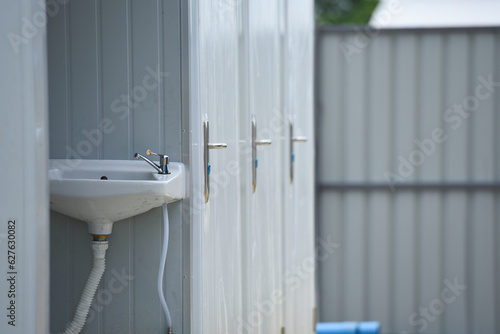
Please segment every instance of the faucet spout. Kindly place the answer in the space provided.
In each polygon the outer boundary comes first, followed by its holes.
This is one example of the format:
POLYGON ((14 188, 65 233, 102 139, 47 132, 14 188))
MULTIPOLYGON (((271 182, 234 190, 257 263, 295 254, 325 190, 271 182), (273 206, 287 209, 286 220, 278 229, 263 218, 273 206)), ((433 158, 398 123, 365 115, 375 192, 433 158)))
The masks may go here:
MULTIPOLYGON (((168 169, 169 159, 167 155, 159 155, 160 157, 160 165, 157 164, 149 159, 138 153, 135 153, 134 156, 137 159, 142 159, 158 171, 159 174, 170 174, 169 170, 168 169)), ((151 151, 147 150, 147 154, 152 153, 151 151)), ((154 154, 149 154, 152 155, 154 154)))

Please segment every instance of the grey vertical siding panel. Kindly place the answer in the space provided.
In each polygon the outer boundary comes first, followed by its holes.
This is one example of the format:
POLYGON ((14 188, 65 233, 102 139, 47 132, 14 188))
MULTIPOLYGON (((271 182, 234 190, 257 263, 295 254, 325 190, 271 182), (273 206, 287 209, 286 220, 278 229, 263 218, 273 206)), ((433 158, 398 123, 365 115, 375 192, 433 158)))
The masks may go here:
MULTIPOLYGON (((317 67, 322 74, 317 79, 318 85, 316 89, 323 98, 315 103, 321 112, 316 114, 319 130, 323 135, 322 140, 317 141, 317 154, 324 155, 317 160, 318 168, 318 179, 332 181, 342 179, 344 174, 343 169, 344 164, 343 131, 344 125, 343 120, 344 72, 345 60, 339 47, 343 40, 343 36, 335 36, 331 35, 317 41, 318 47, 318 57, 321 67, 317 67)), ((330 282, 321 287, 319 298, 319 319, 330 319, 335 322, 343 319, 345 295, 343 288, 344 276, 343 264, 345 248, 344 243, 339 241, 343 239, 344 203, 343 198, 340 194, 326 193, 318 196, 321 217, 325 217, 326 224, 319 224, 318 238, 322 239, 329 238, 333 241, 340 244, 340 248, 330 257, 319 263, 318 268, 320 280, 330 282)))
MULTIPOLYGON (((397 332, 410 330, 408 321, 408 317, 417 308, 417 298, 416 237, 416 195, 412 193, 395 191, 394 195, 393 210, 393 243, 392 256, 394 268, 393 275, 392 308, 393 330, 397 332)), ((406 33, 393 37, 393 41, 394 91, 391 95, 394 107, 392 150, 392 158, 387 170, 390 174, 400 175, 399 169, 400 161, 399 156, 406 156, 413 148, 412 140, 416 135, 415 126, 417 119, 415 94, 418 75, 417 62, 418 36, 406 33)), ((403 181, 412 183, 415 179, 415 174, 404 174, 403 181)), ((395 177, 388 177, 386 174, 385 181, 389 184, 396 182, 395 177)))
POLYGON ((151 2, 132 2, 132 34, 131 38, 133 47, 132 52, 133 64, 131 69, 132 75, 132 86, 131 97, 134 106, 131 117, 133 124, 133 136, 134 142, 132 155, 135 152, 143 152, 148 148, 155 152, 160 152, 160 117, 159 113, 160 103, 159 97, 162 85, 152 90, 141 89, 144 79, 148 74, 147 67, 155 71, 160 64, 158 39, 157 2, 149 1, 151 2), (146 91, 145 96, 142 92, 146 91))
MULTIPOLYGON (((441 271, 441 212, 441 194, 437 191, 431 191, 418 194, 417 207, 417 238, 416 243, 418 247, 417 280, 418 284, 418 302, 419 308, 423 307, 427 308, 435 313, 441 313, 440 305, 438 301, 441 291, 444 287, 442 282, 441 271)), ((420 331, 425 330, 430 333, 437 333, 442 332, 441 325, 442 317, 432 316, 431 320, 425 320, 425 324, 415 326, 414 330, 420 331)), ((424 317, 421 315, 415 321, 424 321, 424 317)))
POLYGON ((368 210, 367 223, 368 223, 366 236, 367 244, 367 292, 367 313, 364 319, 376 319, 387 325, 385 330, 391 330, 392 317, 391 308, 392 282, 391 278, 392 266, 390 257, 393 240, 391 237, 392 229, 392 217, 391 213, 392 201, 392 195, 385 191, 375 191, 368 194, 368 199, 367 212, 368 210))
MULTIPOLYGON (((377 66, 368 66, 365 70, 367 71, 366 86, 367 88, 365 100, 366 120, 367 138, 365 151, 368 159, 365 164, 367 179, 374 182, 384 182, 383 176, 388 164, 390 158, 392 129, 391 130, 392 114, 392 103, 390 94, 392 87, 392 70, 393 65, 392 44, 391 36, 378 36, 376 43, 371 44, 368 48, 367 53, 369 59, 378 59, 377 66)), ((363 131, 365 129, 359 129, 358 132, 363 131)))
POLYGON ((164 146, 162 148, 164 152, 168 152, 172 161, 181 161, 181 141, 182 131, 188 131, 189 124, 181 124, 181 119, 179 111, 181 96, 181 85, 178 81, 182 74, 180 65, 181 61, 180 44, 181 46, 180 21, 181 1, 170 0, 162 4, 162 29, 161 33, 162 37, 162 43, 160 51, 160 56, 163 66, 162 71, 169 73, 163 80, 162 92, 163 106, 163 141, 164 146), (172 27, 178 27, 174 30, 172 27))
POLYGON ((320 314, 320 319, 329 319, 332 321, 341 321, 343 310, 342 269, 342 253, 345 245, 340 242, 342 233, 342 195, 331 192, 329 192, 319 197, 322 202, 320 205, 321 211, 320 215, 327 218, 328 224, 320 225, 319 238, 326 241, 330 240, 340 246, 329 257, 325 252, 321 252, 319 259, 320 263, 318 267, 320 277, 320 281, 327 281, 330 283, 324 285, 319 296, 320 314))
POLYGON ((342 244, 342 251, 344 258, 342 269, 344 286, 343 287, 343 303, 347 317, 351 319, 364 319, 366 315, 367 299, 366 283, 367 281, 367 265, 365 237, 366 233, 367 209, 366 196, 363 192, 357 191, 345 193, 344 204, 344 212, 342 244))
POLYGON ((409 316, 418 309, 418 296, 416 256, 417 252, 416 236, 416 213, 417 209, 416 202, 416 195, 410 192, 405 192, 394 195, 393 220, 394 231, 393 232, 393 247, 391 250, 394 268, 393 277, 391 308, 389 310, 392 314, 392 324, 382 324, 384 327, 392 325, 393 332, 412 331, 413 329, 409 323, 409 316))
POLYGON ((443 169, 444 167, 443 179, 450 182, 457 181, 461 181, 467 178, 468 168, 468 160, 467 149, 469 140, 468 133, 469 122, 456 112, 456 105, 462 103, 464 98, 470 94, 469 83, 470 61, 469 52, 471 47, 469 35, 466 32, 444 36, 445 57, 444 68, 444 74, 447 79, 443 94, 443 107, 442 111, 443 123, 443 128, 446 132, 447 140, 442 144, 443 148, 443 169))
MULTIPOLYGON (((441 127, 443 74, 443 57, 442 36, 437 33, 430 33, 420 38, 418 70, 420 74, 417 83, 417 111, 419 120, 417 134, 414 140, 415 145, 407 157, 414 167, 416 175, 421 180, 432 181, 439 180, 441 176, 441 155, 442 147, 434 143, 432 133, 441 127)), ((419 307, 427 307, 432 311, 440 305, 429 304, 439 296, 442 288, 441 267, 441 192, 432 191, 418 194, 417 221, 417 227, 418 261, 417 266, 418 292, 418 301, 419 307)), ((442 332, 441 325, 442 317, 434 317, 436 319, 426 320, 427 324, 417 327, 417 330, 426 330, 431 333, 437 333, 442 332)))
MULTIPOLYGON (((500 196, 497 192, 495 195, 496 203, 496 211, 495 222, 497 222, 494 226, 496 233, 496 252, 495 256, 496 278, 500 277, 500 227, 498 222, 500 221, 500 196)), ((500 81, 500 62, 498 58, 500 57, 500 35, 497 34, 495 41, 495 78, 500 81)), ((496 94, 495 107, 495 123, 496 125, 495 138, 500 138, 500 94, 496 94)), ((500 142, 498 139, 495 143, 496 169, 496 180, 500 180, 500 142)), ((500 313, 500 286, 496 285, 495 287, 496 303, 496 310, 497 314, 500 313)), ((500 317, 496 317, 496 332, 500 331, 500 317)))
MULTIPOLYGON (((361 52, 350 57, 350 61, 343 61, 344 70, 343 83, 345 87, 344 92, 345 98, 343 102, 344 107, 343 112, 345 116, 345 139, 344 144, 346 149, 343 159, 345 175, 344 174, 345 181, 361 181, 366 177, 365 172, 365 167, 367 163, 366 146, 367 141, 366 126, 367 106, 366 102, 367 92, 366 75, 370 73, 367 71, 368 53, 369 49, 362 49, 361 52)), ((352 45, 357 35, 353 34, 348 34, 343 38, 346 44, 352 45)))
MULTIPOLYGON (((449 79, 444 86, 443 99, 443 128, 446 132, 447 138, 446 142, 442 144, 443 150, 443 180, 451 182, 465 180, 468 174, 467 149, 469 140, 468 135, 468 127, 471 122, 464 121, 460 115, 453 111, 456 104, 461 102, 469 94, 468 83, 470 56, 469 58, 470 39, 467 33, 463 32, 444 36, 444 76, 449 79)), ((467 256, 467 194, 463 192, 444 192, 443 200, 443 279, 451 281, 456 278, 460 284, 466 284, 468 267, 466 262, 467 256)), ((466 295, 458 296, 452 303, 446 305, 446 310, 442 315, 445 329, 451 332, 461 333, 464 329, 468 328, 468 323, 466 295)))
POLYGON ((96 12, 95 3, 90 1, 83 2, 79 1, 70 4, 70 15, 69 19, 70 27, 70 48, 71 56, 69 65, 71 68, 71 97, 72 139, 71 148, 79 155, 71 154, 72 158, 94 159, 98 158, 98 145, 91 143, 85 135, 85 131, 91 131, 97 127, 98 121, 98 102, 97 83, 98 79, 97 64, 98 55, 97 51, 96 26, 96 12))
POLYGON ((470 311, 470 317, 471 327, 474 331, 483 332, 491 332, 495 325, 496 318, 498 315, 495 305, 495 297, 493 293, 495 290, 495 285, 499 284, 494 271, 495 266, 494 259, 495 238, 494 233, 494 198, 490 193, 476 192, 472 194, 471 213, 471 219, 470 224, 475 225, 471 230, 471 249, 473 249, 471 256, 471 267, 470 280, 467 285, 468 286, 467 293, 471 304, 470 311))
MULTIPOLYGON (((451 192, 444 194, 443 203, 443 267, 442 284, 445 280, 452 282, 456 279, 461 284, 467 284, 467 271, 470 270, 465 260, 467 257, 467 205, 468 197, 466 193, 462 192, 451 192)), ((468 326, 467 301, 465 293, 454 297, 448 291, 446 294, 453 302, 447 303, 445 311, 442 315, 444 326, 447 332, 451 332, 462 333, 468 326)))
MULTIPOLYGON (((143 152, 148 148, 155 152, 160 152, 161 124, 159 113, 159 101, 160 87, 150 90, 142 89, 144 77, 148 75, 147 67, 155 71, 161 63, 158 54, 158 37, 157 4, 154 0, 149 2, 131 2, 131 25, 132 33, 131 38, 133 63, 130 69, 132 75, 131 88, 131 96, 134 106, 131 113, 133 139, 132 152, 143 152), (142 95, 141 91, 147 94, 142 95)), ((159 328, 162 321, 159 300, 153 289, 144 290, 141 285, 153 287, 156 281, 154 263, 158 263, 160 257, 158 252, 161 244, 161 210, 157 208, 145 214, 134 217, 133 229, 135 249, 137 250, 133 255, 135 280, 139 284, 134 284, 134 303, 132 307, 132 315, 136 328, 140 328, 146 332, 159 328), (144 314, 141 310, 148 304, 158 305, 157 312, 144 314), (144 254, 148 254, 152 261, 142 261, 144 254), (149 231, 150 235, 145 235, 140 231, 149 231)))
MULTIPOLYGON (((381 60, 377 66, 369 66, 366 70, 368 71, 366 99, 367 139, 366 144, 368 148, 366 152, 368 161, 365 165, 366 171, 366 178, 375 182, 383 182, 383 176, 389 161, 391 152, 391 130, 392 112, 390 95, 392 82, 392 75, 388 75, 392 66, 392 41, 391 36, 380 36, 376 43, 370 45, 367 51, 369 59, 374 58, 381 60)), ((390 255, 391 241, 390 234, 392 230, 391 225, 391 205, 392 196, 385 191, 377 192, 367 193, 367 233, 366 237, 367 253, 367 319, 378 319, 387 324, 391 323, 390 301, 391 271, 390 255)))
MULTIPOLYGON (((129 144, 129 111, 124 97, 129 93, 128 71, 129 53, 128 54, 129 36, 127 28, 130 23, 128 19, 128 9, 125 1, 110 1, 101 3, 102 65, 102 117, 110 120, 112 131, 104 134, 102 146, 103 155, 104 159, 130 159, 129 144)), ((124 273, 135 277, 135 268, 132 256, 135 244, 130 232, 133 227, 133 218, 114 224, 113 238, 107 255, 108 267, 103 278, 103 282, 110 282, 114 277, 113 273, 124 273)), ((132 328, 136 328, 132 311, 128 305, 133 304, 135 297, 133 288, 135 285, 133 280, 128 286, 117 286, 122 293, 114 293, 112 301, 102 312, 102 327, 111 332, 132 328), (128 307, 114 308, 110 305, 126 305, 128 307)))
MULTIPOLYGON (((480 97, 479 92, 477 89, 480 84, 478 77, 482 76, 486 79, 489 75, 493 75, 495 71, 495 52, 494 48, 495 34, 489 33, 479 33, 474 36, 472 42, 472 50, 478 50, 472 54, 473 63, 470 92, 466 101, 463 102, 466 107, 470 99, 478 103, 477 108, 471 108, 471 112, 470 120, 474 136, 471 137, 472 153, 471 159, 472 163, 472 179, 476 181, 489 181, 495 178, 494 144, 493 137, 495 128, 494 119, 495 112, 499 111, 494 109, 495 102, 493 97, 480 97)), ((484 89, 480 92, 484 95, 484 89)))
POLYGON ((111 124, 109 133, 105 133, 102 146, 103 156, 106 159, 130 159, 131 157, 128 147, 128 124, 129 120, 128 109, 125 96, 128 94, 128 34, 127 27, 129 23, 127 20, 127 7, 123 1, 103 1, 101 4, 101 16, 106 19, 101 19, 102 35, 102 112, 103 118, 110 120, 111 124), (113 16, 113 20, 107 19, 113 16))
MULTIPOLYGON (((495 327, 495 319, 499 312, 495 307, 495 298, 492 292, 495 291, 495 286, 499 281, 494 272, 494 249, 495 245, 494 230, 494 198, 491 193, 472 192, 471 219, 470 224, 475 227, 471 230, 471 249, 475 249, 472 255, 471 282, 469 282, 472 298, 471 318, 472 329, 478 331, 487 331, 495 327)), ((472 109, 470 119, 473 135, 471 139, 472 151, 472 161, 471 176, 472 180, 488 181, 494 179, 495 174, 494 145, 493 136, 495 127, 494 120, 494 113, 499 111, 494 109, 494 98, 479 98, 479 106, 477 110, 472 109)), ((477 96, 478 76, 486 77, 494 71, 494 40, 495 36, 488 32, 474 35, 472 42, 472 49, 482 51, 473 54, 472 86, 470 95, 477 96)))
MULTIPOLYGON (((496 34, 495 43, 495 64, 493 74, 496 79, 496 81, 500 81, 500 59, 499 61, 500 53, 500 34, 496 34)), ((495 138, 500 138, 500 94, 496 93, 494 99, 495 97, 495 118, 496 122, 495 131, 495 138)), ((500 180, 500 141, 495 141, 495 145, 496 167, 496 173, 495 178, 497 181, 500 180)), ((498 87, 496 91, 498 92, 499 88, 498 87)), ((500 308, 500 302, 499 305, 500 308)))
MULTIPOLYGON (((70 89, 68 85, 67 78, 68 74, 66 69, 68 58, 69 46, 65 37, 57 40, 51 39, 47 40, 47 48, 53 50, 57 50, 57 52, 52 52, 50 57, 47 58, 48 66, 52 69, 51 74, 48 78, 50 88, 49 93, 49 101, 50 107, 55 111, 50 114, 49 133, 54 134, 50 136, 50 153, 52 158, 57 158, 61 159, 66 158, 66 147, 68 132, 70 128, 68 125, 68 111, 67 113, 68 96, 70 89)), ((47 33, 52 34, 57 33, 57 29, 61 29, 65 26, 66 16, 65 6, 59 13, 52 18, 47 26, 47 33)))
POLYGON ((318 151, 327 153, 317 162, 319 163, 318 170, 320 174, 319 179, 332 181, 341 179, 342 175, 343 156, 342 158, 343 147, 342 133, 343 123, 342 101, 343 95, 343 68, 346 64, 338 46, 342 40, 340 36, 328 36, 323 40, 318 41, 319 45, 319 53, 318 57, 324 66, 321 68, 322 74, 319 79, 320 81, 316 89, 321 91, 320 95, 325 98, 318 102, 318 107, 323 111, 318 116, 317 124, 325 136, 322 141, 318 142, 318 151))
MULTIPOLYGON (((496 248, 495 259, 494 265, 496 269, 496 273, 495 274, 497 278, 500 277, 500 227, 496 223, 494 226, 496 233, 496 240, 495 244, 496 248)), ((496 213, 495 214, 495 221, 498 222, 500 219, 500 197, 498 193, 496 193, 495 198, 496 213)), ((496 306, 495 304, 497 315, 500 311, 500 287, 496 284, 494 294, 496 297, 496 306)), ((499 317, 495 317, 496 321, 496 332, 500 331, 500 321, 499 317)))
MULTIPOLYGON (((350 63, 339 49, 340 41, 352 44, 356 31, 319 32, 318 37, 320 55, 318 69, 318 158, 320 183, 388 183, 497 181, 500 176, 500 118, 498 114, 500 93, 481 101, 478 110, 462 116, 453 109, 475 94, 479 75, 493 74, 493 81, 499 81, 499 29, 490 29, 408 30, 377 32, 359 52, 352 54, 350 63), (447 137, 442 143, 434 142, 433 132, 443 128, 447 137), (427 143, 427 154, 413 153, 424 150, 414 140, 427 143), (421 166, 417 160, 411 168, 405 161, 422 157, 421 166)), ((337 190, 320 186, 319 201, 319 233, 339 234, 333 238, 343 245, 338 258, 320 263, 320 292, 326 291, 321 297, 321 320, 378 320, 382 322, 383 332, 466 333, 477 331, 498 332, 499 292, 499 234, 498 190, 394 190, 337 190), (443 301, 442 292, 454 279, 468 287, 449 303, 443 301), (422 315, 424 307, 432 313, 428 320, 422 315)))
MULTIPOLYGON (((345 98, 343 102, 344 108, 344 119, 345 137, 344 141, 345 149, 342 159, 345 181, 359 181, 365 178, 365 165, 367 161, 366 150, 367 135, 365 126, 366 118, 366 86, 363 81, 367 72, 367 49, 362 52, 352 56, 350 60, 345 59, 343 63, 344 69, 343 82, 345 86, 344 92, 345 98)), ((361 192, 345 193, 345 215, 343 235, 345 255, 346 258, 342 270, 344 274, 345 289, 344 294, 344 303, 347 313, 356 318, 364 318, 366 314, 367 295, 365 289, 367 279, 365 234, 367 233, 366 228, 366 195, 361 192)), ((344 43, 352 45, 356 34, 352 33, 344 36, 344 43)))
POLYGON ((390 95, 394 102, 394 133, 392 161, 387 170, 388 174, 384 177, 386 182, 390 184, 397 182, 411 182, 415 181, 416 177, 415 173, 405 173, 406 169, 401 168, 401 159, 408 159, 408 154, 413 150, 414 146, 413 139, 417 136, 416 129, 416 124, 418 124, 417 101, 417 97, 415 93, 417 89, 417 80, 419 76, 418 60, 419 40, 418 36, 414 34, 405 33, 394 37, 393 61, 394 67, 394 92, 390 95), (402 180, 396 179, 396 175, 402 180))
MULTIPOLYGON (((67 20, 69 51, 68 68, 71 74, 69 78, 70 92, 70 103, 68 107, 71 121, 69 125, 71 129, 67 144, 68 148, 67 157, 74 159, 97 158, 96 146, 91 143, 83 134, 84 130, 90 131, 95 129, 98 121, 97 108, 97 95, 96 88, 97 78, 95 6, 95 2, 76 2, 68 5, 68 22, 67 20)), ((66 220, 69 225, 69 237, 65 241, 69 242, 71 256, 67 265, 69 270, 66 278, 71 282, 68 294, 68 301, 66 313, 67 323, 71 322, 73 315, 71 310, 75 310, 92 265, 92 260, 89 254, 89 243, 85 224, 76 220, 67 218, 66 220)), ((91 332, 97 332, 100 313, 96 313, 93 321, 89 323, 87 330, 91 332)))
POLYGON ((418 53, 419 60, 417 63, 419 67, 418 70, 420 74, 417 80, 417 110, 419 122, 417 135, 414 139, 414 143, 413 150, 409 152, 406 157, 415 168, 417 174, 420 180, 433 181, 441 179, 441 166, 442 146, 431 142, 434 134, 432 133, 438 129, 442 129, 442 99, 444 79, 443 76, 443 37, 437 33, 430 33, 420 38, 420 43, 418 53), (421 152, 418 159, 416 152, 421 152))

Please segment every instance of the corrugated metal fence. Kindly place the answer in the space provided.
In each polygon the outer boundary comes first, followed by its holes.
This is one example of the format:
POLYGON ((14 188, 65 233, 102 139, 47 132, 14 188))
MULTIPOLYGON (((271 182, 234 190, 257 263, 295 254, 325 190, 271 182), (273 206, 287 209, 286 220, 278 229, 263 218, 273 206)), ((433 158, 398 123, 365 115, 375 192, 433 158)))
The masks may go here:
POLYGON ((320 264, 320 321, 363 320, 381 320, 383 332, 464 333, 500 333, 500 114, 500 28, 462 29, 380 30, 373 31, 361 29, 318 30, 317 101, 318 234, 341 244, 334 256, 320 264))

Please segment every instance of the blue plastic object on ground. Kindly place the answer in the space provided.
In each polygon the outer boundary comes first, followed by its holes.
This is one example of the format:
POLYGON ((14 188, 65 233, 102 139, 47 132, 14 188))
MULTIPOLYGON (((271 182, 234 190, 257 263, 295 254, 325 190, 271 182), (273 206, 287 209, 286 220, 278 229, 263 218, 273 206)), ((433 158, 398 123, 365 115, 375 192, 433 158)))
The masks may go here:
POLYGON ((358 324, 358 333, 361 334, 378 334, 380 330, 380 324, 377 322, 362 322, 358 324))
POLYGON ((316 333, 319 334, 357 334, 357 328, 358 323, 354 322, 333 322, 331 323, 317 323, 316 329, 316 333))
POLYGON ((379 334, 380 326, 379 322, 333 322, 329 323, 317 323, 316 328, 316 333, 319 334, 379 334))

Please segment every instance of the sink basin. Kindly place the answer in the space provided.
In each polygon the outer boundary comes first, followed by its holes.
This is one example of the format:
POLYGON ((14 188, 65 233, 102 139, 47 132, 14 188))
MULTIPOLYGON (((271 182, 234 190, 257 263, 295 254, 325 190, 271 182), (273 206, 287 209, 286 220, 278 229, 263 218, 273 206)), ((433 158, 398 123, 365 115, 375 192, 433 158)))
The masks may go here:
POLYGON ((107 235, 111 233, 113 223, 148 211, 153 208, 182 199, 185 195, 185 178, 184 165, 180 163, 169 163, 170 174, 159 174, 149 165, 145 161, 123 160, 79 160, 51 159, 49 165, 50 201, 50 209, 88 223, 89 233, 95 235, 107 235))

